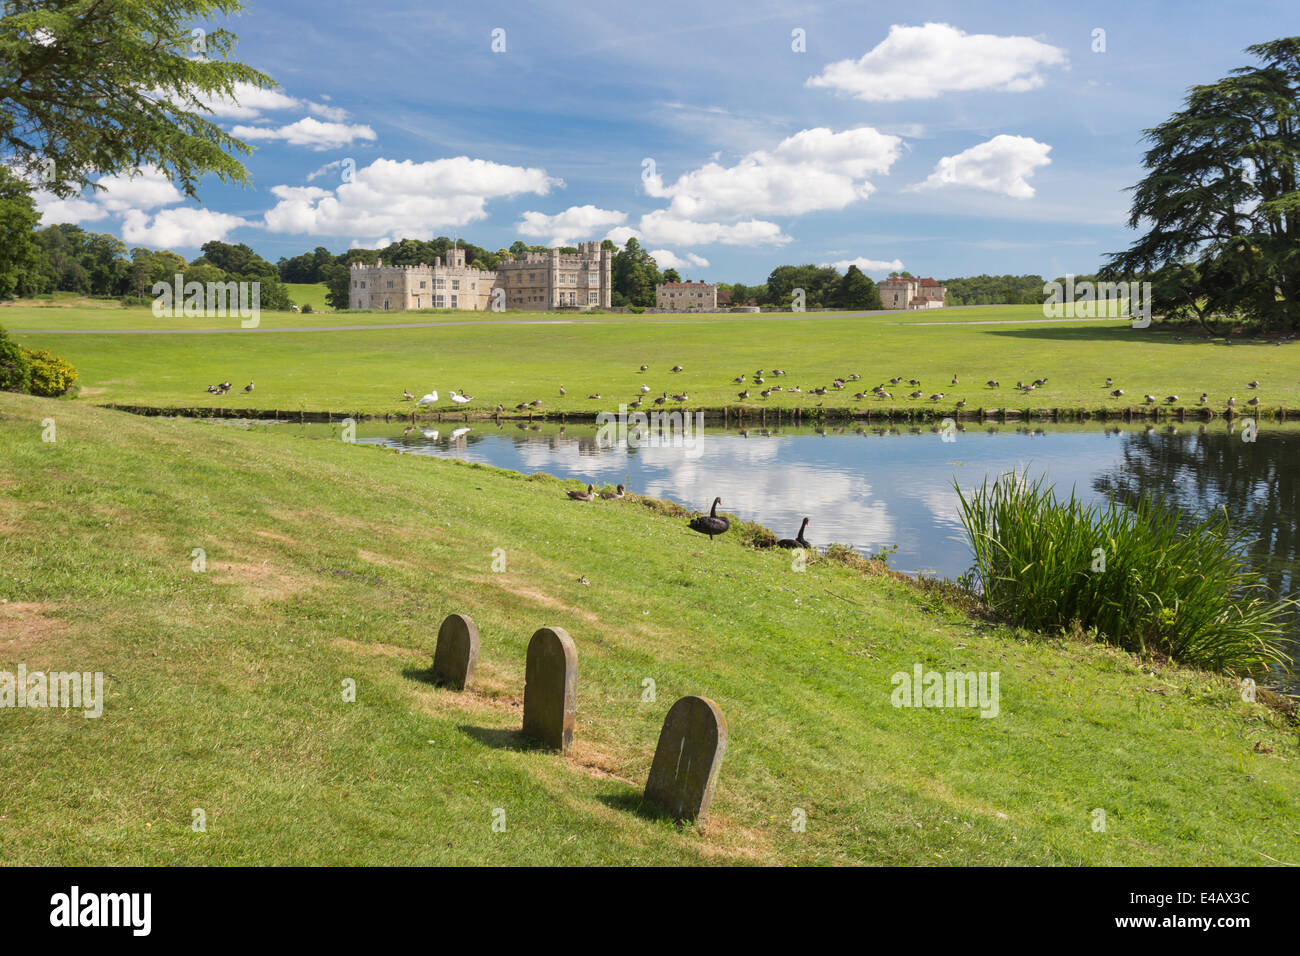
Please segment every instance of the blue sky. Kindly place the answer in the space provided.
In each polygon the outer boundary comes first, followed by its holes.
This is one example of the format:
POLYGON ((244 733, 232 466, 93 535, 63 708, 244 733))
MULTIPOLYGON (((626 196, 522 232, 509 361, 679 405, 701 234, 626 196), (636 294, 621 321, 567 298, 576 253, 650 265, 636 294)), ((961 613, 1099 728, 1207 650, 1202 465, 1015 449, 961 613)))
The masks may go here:
POLYGON ((633 235, 690 278, 759 283, 777 263, 863 261, 877 278, 895 264, 924 275, 1087 272, 1131 241, 1124 188, 1140 179, 1141 132, 1176 110, 1188 85, 1214 80, 1247 61, 1245 45, 1299 32, 1293 7, 1275 3, 970 3, 757 2, 581 4, 537 0, 464 4, 249 0, 245 14, 233 20, 238 58, 270 74, 281 85, 275 98, 250 94, 218 107, 216 120, 254 143, 251 189, 204 182, 201 208, 149 176, 110 181, 108 193, 69 203, 43 202, 47 221, 79 221, 85 228, 116 233, 132 245, 166 246, 191 256, 207 237, 247 243, 272 261, 323 245, 334 251, 395 238, 456 234, 493 249, 519 238, 538 244, 633 235), (1096 29, 1105 30, 1105 52, 1093 52, 1096 29))

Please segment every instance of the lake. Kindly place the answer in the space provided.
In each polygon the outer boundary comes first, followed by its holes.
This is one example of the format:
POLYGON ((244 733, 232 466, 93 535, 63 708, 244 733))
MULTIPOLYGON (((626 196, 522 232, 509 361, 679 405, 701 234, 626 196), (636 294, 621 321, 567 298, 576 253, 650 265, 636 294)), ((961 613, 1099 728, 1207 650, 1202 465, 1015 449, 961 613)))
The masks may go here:
MULTIPOLYGON (((960 521, 954 480, 965 490, 1012 469, 1047 474, 1060 495, 1074 492, 1088 500, 1154 494, 1199 517, 1225 507, 1232 521, 1254 539, 1249 557, 1276 594, 1291 594, 1300 565, 1296 528, 1300 515, 1300 425, 1261 423, 1257 429, 1224 423, 1134 424, 966 424, 957 428, 838 426, 731 429, 711 426, 700 431, 602 436, 596 425, 478 421, 461 425, 441 421, 424 426, 363 422, 356 426, 355 440, 421 455, 458 458, 527 473, 541 472, 598 485, 624 483, 630 492, 668 499, 704 511, 718 495, 724 511, 764 524, 782 537, 794 537, 804 516, 811 518, 806 538, 820 546, 837 541, 869 554, 887 553, 890 566, 909 574, 955 578, 969 570, 971 557, 960 521)), ((314 437, 341 436, 342 426, 257 423, 244 424, 314 437)), ((1292 672, 1275 681, 1290 693, 1300 693, 1300 675, 1292 672)), ((1297 620, 1292 655, 1300 658, 1300 624, 1297 620)))

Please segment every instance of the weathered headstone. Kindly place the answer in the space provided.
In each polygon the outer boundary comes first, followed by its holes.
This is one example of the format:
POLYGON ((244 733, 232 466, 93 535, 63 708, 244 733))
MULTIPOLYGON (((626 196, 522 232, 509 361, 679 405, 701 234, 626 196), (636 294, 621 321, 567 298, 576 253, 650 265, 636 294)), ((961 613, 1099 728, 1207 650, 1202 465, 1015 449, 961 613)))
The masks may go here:
POLYGON ((535 632, 528 646, 526 661, 523 733, 551 747, 565 753, 573 743, 576 707, 577 654, 575 644, 566 631, 560 628, 544 627, 535 632))
POLYGON ((670 708, 662 727, 645 790, 645 799, 671 814, 677 820, 695 821, 701 829, 705 823, 719 770, 725 753, 728 733, 725 718, 716 704, 707 698, 689 695, 680 699, 670 708))
POLYGON ((466 615, 453 613, 444 620, 440 628, 432 668, 435 681, 462 690, 473 684, 479 647, 479 632, 473 620, 466 615))

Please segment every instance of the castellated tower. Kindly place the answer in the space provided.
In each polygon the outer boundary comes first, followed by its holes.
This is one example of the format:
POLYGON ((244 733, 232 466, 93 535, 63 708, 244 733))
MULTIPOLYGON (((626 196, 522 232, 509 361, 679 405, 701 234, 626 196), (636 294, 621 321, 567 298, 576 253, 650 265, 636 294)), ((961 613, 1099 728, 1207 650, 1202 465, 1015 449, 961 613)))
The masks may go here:
POLYGON ((447 251, 445 263, 442 257, 435 257, 434 262, 407 266, 385 265, 381 259, 373 267, 358 262, 351 265, 349 300, 349 309, 406 310, 445 308, 464 310, 487 310, 490 306, 491 291, 498 274, 467 266, 464 249, 455 248, 447 251))
POLYGON ((610 307, 612 282, 612 252, 603 248, 600 241, 587 241, 579 244, 577 253, 563 253, 554 248, 545 253, 530 252, 519 257, 503 260, 498 267, 497 286, 505 291, 505 304, 508 309, 543 310, 562 308, 589 309, 610 307))

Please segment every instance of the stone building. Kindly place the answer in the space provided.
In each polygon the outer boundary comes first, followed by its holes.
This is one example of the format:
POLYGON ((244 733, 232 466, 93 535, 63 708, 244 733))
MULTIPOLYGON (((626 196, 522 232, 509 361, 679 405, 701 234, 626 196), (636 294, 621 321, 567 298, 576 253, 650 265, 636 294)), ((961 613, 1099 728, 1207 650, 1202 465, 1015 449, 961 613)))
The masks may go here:
POLYGON ((501 260, 498 266, 495 285, 504 291, 504 304, 507 309, 540 310, 567 307, 586 309, 611 307, 613 253, 597 241, 579 243, 577 254, 562 253, 556 248, 544 253, 527 253, 520 257, 501 260))
POLYGON ((656 308, 665 311, 711 311, 718 309, 718 293, 716 285, 701 281, 689 282, 663 283, 656 286, 656 308))
POLYGON ((932 278, 919 278, 893 277, 878 284, 884 309, 924 309, 944 307, 946 302, 946 286, 932 278))
POLYGON ((445 259, 436 256, 433 263, 408 266, 384 265, 381 259, 375 266, 352 263, 348 309, 407 310, 446 308, 465 310, 485 310, 490 307, 491 291, 497 279, 497 273, 482 270, 466 265, 464 249, 455 248, 447 250, 445 259))

